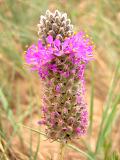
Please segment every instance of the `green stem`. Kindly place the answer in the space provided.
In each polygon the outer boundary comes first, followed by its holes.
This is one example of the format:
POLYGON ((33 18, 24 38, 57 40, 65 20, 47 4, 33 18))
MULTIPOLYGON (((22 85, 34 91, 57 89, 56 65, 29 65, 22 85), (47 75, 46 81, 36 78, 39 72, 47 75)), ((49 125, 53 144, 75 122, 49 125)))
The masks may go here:
POLYGON ((59 156, 58 154, 59 158, 57 159, 61 160, 64 160, 64 152, 65 144, 64 143, 60 143, 60 147, 59 156))

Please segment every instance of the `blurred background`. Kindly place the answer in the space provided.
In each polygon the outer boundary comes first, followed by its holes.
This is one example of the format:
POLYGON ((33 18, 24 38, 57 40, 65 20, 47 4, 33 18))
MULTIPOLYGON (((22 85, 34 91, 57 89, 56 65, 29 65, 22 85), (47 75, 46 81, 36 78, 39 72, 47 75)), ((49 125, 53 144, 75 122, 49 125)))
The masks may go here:
POLYGON ((89 116, 89 126, 87 135, 77 140, 72 140, 71 144, 66 146, 65 160, 82 160, 86 159, 97 160, 120 160, 120 146, 120 1, 118 0, 0 0, 0 160, 57 160, 57 153, 59 149, 59 144, 56 142, 52 142, 43 135, 43 129, 39 127, 37 123, 41 116, 40 110, 41 104, 42 89, 40 80, 37 74, 29 72, 25 67, 24 52, 30 44, 34 43, 38 40, 37 31, 37 25, 39 21, 40 14, 44 14, 47 9, 53 11, 57 9, 67 13, 73 24, 76 31, 82 29, 86 30, 93 39, 96 46, 95 53, 95 61, 90 63, 87 67, 85 75, 86 79, 86 100, 88 104, 89 116))

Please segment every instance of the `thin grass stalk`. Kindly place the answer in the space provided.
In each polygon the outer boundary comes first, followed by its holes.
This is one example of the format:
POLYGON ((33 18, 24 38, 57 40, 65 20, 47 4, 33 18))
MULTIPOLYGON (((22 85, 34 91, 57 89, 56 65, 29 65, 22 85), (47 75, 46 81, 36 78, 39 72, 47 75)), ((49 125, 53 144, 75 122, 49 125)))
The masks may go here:
POLYGON ((115 101, 114 99, 114 103, 113 103, 111 112, 108 117, 106 122, 105 125, 103 132, 103 136, 106 137, 108 133, 110 125, 110 123, 111 125, 113 121, 117 110, 117 105, 119 104, 120 100, 120 93, 118 96, 117 94, 115 101))
POLYGON ((37 160, 38 156, 38 154, 40 146, 40 139, 41 137, 39 133, 38 135, 38 141, 36 149, 34 156, 34 160, 37 160))
POLYGON ((95 67, 93 62, 92 69, 92 77, 91 88, 91 92, 90 105, 90 118, 89 118, 90 120, 89 131, 90 136, 92 131, 93 118, 93 114, 94 100, 94 69, 95 67))
MULTIPOLYGON (((29 141, 30 145, 29 148, 30 146, 29 151, 30 155, 29 160, 32 160, 33 158, 33 135, 31 129, 30 132, 30 143, 29 141)), ((30 107, 31 105, 30 109, 30 125, 32 128, 32 114, 33 106, 31 104, 32 100, 32 97, 33 91, 31 86, 30 91, 30 107)))
POLYGON ((0 136, 0 151, 2 151, 2 156, 1 154, 0 158, 1 160, 3 156, 4 160, 9 160, 7 156, 2 143, 3 140, 0 136))
POLYGON ((103 130, 103 126, 106 119, 107 119, 107 115, 110 107, 111 105, 110 104, 112 99, 113 93, 114 87, 115 89, 116 82, 116 78, 118 74, 120 65, 120 62, 119 62, 116 67, 116 69, 112 80, 110 89, 109 90, 107 99, 104 112, 103 112, 102 116, 102 120, 100 126, 100 128, 98 136, 96 145, 95 154, 97 154, 99 148, 102 135, 103 130))
POLYGON ((89 159, 90 160, 94 160, 94 156, 93 158, 91 154, 90 156, 90 154, 83 151, 75 146, 71 144, 67 144, 68 147, 73 149, 74 150, 78 152, 83 156, 89 159))
MULTIPOLYGON (((71 144, 66 144, 66 147, 68 147, 78 152, 85 157, 89 158, 89 160, 94 160, 94 159, 90 154, 83 151, 77 147, 71 144)), ((38 134, 40 134, 46 137, 47 135, 44 133, 38 130, 36 130, 32 128, 19 123, 20 126, 30 130, 38 134)))

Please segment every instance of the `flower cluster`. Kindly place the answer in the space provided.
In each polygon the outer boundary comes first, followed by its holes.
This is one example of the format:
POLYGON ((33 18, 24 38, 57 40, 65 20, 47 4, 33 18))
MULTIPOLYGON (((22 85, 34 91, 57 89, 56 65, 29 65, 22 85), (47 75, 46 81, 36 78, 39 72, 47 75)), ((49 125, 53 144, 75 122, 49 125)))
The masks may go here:
POLYGON ((53 38, 52 36, 48 36, 47 39, 47 46, 42 45, 42 41, 40 41, 39 39, 37 47, 36 45, 32 45, 32 46, 28 48, 26 55, 26 60, 27 64, 31 65, 31 69, 33 70, 37 70, 42 78, 46 78, 44 77, 48 76, 48 71, 50 68, 54 70, 55 71, 57 70, 57 66, 54 64, 50 64, 51 61, 56 58, 59 57, 66 55, 68 55, 70 56, 70 60, 75 64, 81 65, 81 62, 87 63, 88 61, 92 59, 92 54, 94 47, 90 39, 86 37, 84 32, 79 32, 78 34, 71 36, 73 37, 66 38, 64 42, 60 42, 60 40, 59 39, 55 39, 53 42, 53 38))
POLYGON ((78 33, 70 36, 64 39, 64 41, 60 41, 58 38, 54 39, 50 34, 46 39, 46 44, 39 40, 37 45, 30 46, 26 52, 25 56, 26 62, 29 66, 32 71, 37 71, 43 81, 45 88, 43 99, 42 116, 42 120, 38 123, 46 125, 46 133, 48 137, 54 140, 58 140, 66 142, 71 139, 78 136, 83 135, 86 131, 88 120, 87 106, 84 99, 85 89, 84 70, 85 72, 86 65, 89 61, 93 59, 93 54, 94 46, 90 38, 86 34, 86 33, 82 31, 78 33))

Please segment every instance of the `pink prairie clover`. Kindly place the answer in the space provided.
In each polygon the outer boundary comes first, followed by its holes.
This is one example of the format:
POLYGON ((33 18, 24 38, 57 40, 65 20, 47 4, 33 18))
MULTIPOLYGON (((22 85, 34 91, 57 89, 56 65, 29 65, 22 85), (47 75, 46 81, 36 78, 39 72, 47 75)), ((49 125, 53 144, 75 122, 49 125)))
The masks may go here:
MULTIPOLYGON (((79 32, 78 34, 71 36, 73 37, 66 38, 66 39, 62 44, 59 39, 53 40, 52 36, 48 36, 47 39, 47 46, 41 44, 43 43, 39 40, 37 46, 35 45, 33 45, 30 47, 28 49, 25 56, 27 64, 31 66, 31 70, 36 70, 38 71, 41 78, 44 78, 48 76, 48 69, 51 68, 55 73, 57 70, 57 66, 55 66, 55 64, 50 65, 51 60, 56 59, 54 58, 69 54, 72 62, 75 64, 78 64, 79 67, 81 67, 81 62, 87 63, 89 61, 93 58, 92 54, 94 47, 91 43, 91 41, 90 39, 85 37, 85 33, 83 32, 79 32)), ((68 71, 65 75, 66 76, 68 75, 68 71)))
POLYGON ((84 70, 85 72, 86 65, 89 61, 93 59, 93 53, 94 47, 92 43, 90 38, 88 38, 84 32, 80 32, 76 34, 67 38, 62 42, 58 39, 53 40, 53 36, 48 36, 46 40, 48 45, 43 45, 41 40, 39 40, 37 45, 33 45, 29 47, 27 51, 25 56, 26 62, 29 66, 32 71, 36 70, 40 76, 44 83, 46 87, 43 100, 43 119, 38 123, 46 125, 46 133, 49 138, 56 140, 64 141, 66 142, 70 139, 77 137, 86 133, 87 126, 88 122, 88 116, 86 104, 84 99, 85 89, 84 70))

